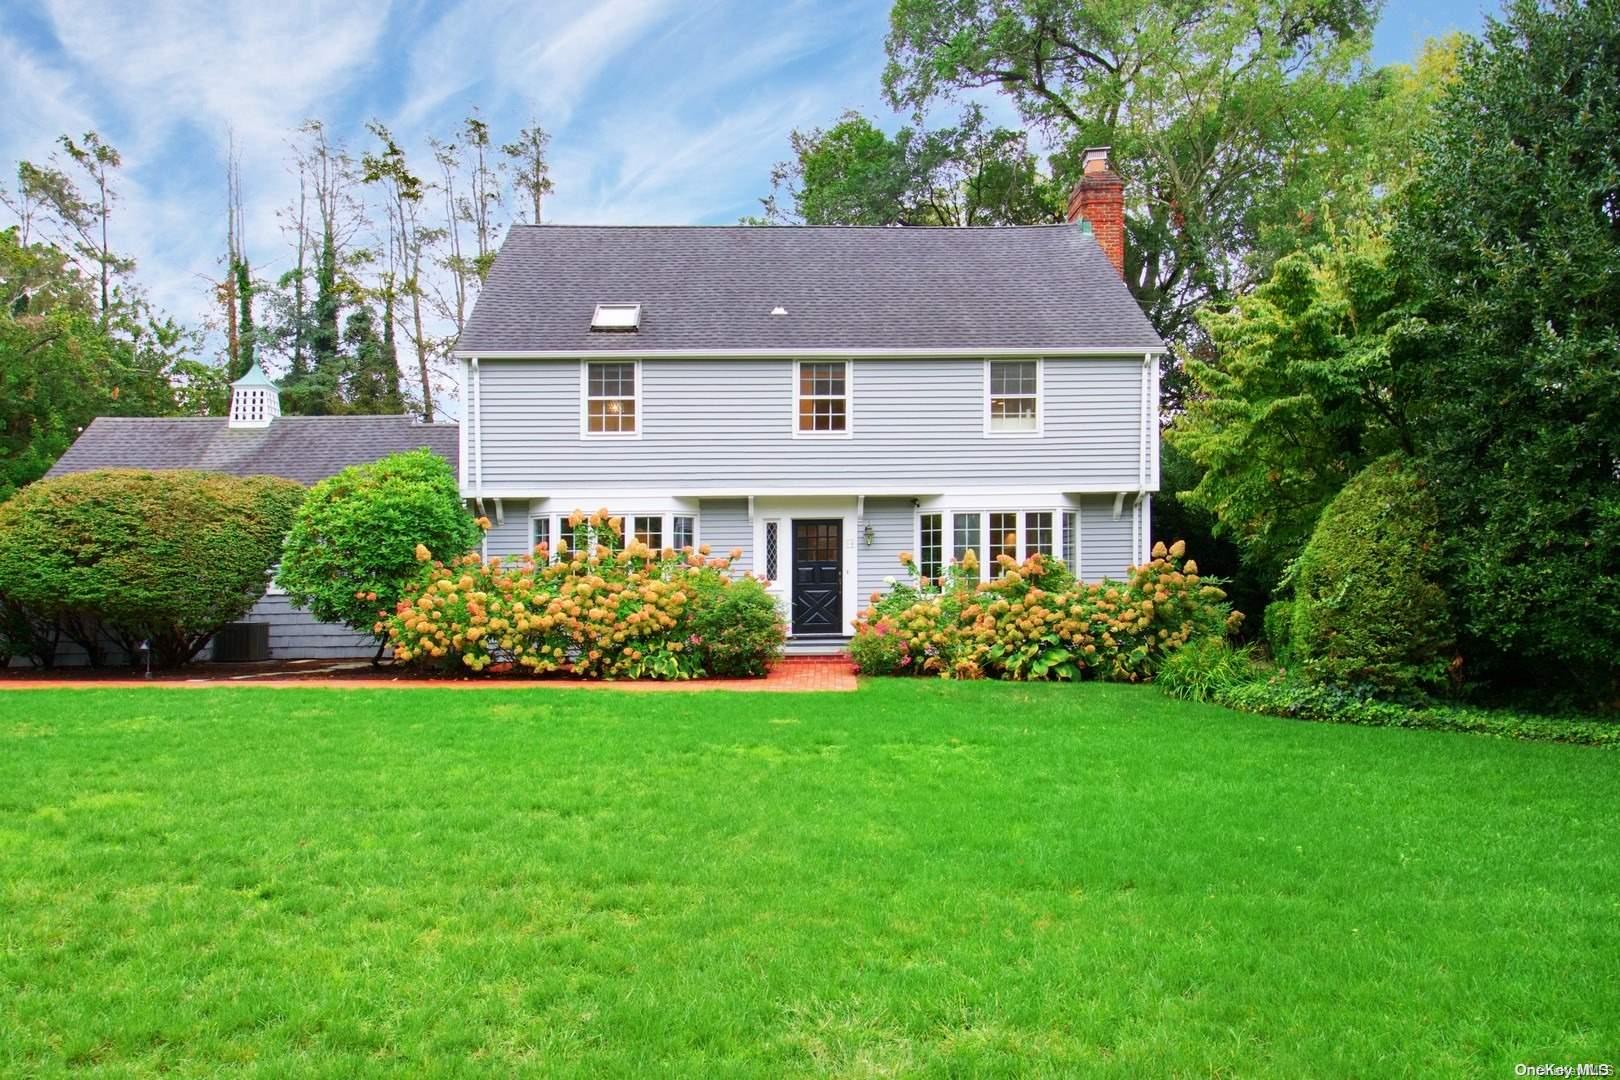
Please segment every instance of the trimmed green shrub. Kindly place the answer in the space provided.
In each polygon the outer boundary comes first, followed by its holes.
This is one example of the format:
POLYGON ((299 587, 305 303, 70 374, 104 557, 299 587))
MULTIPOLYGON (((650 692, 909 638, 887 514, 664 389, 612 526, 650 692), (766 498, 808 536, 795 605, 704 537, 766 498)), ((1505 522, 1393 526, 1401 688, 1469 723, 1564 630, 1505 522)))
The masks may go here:
POLYGON ((1256 670, 1249 647, 1235 648, 1223 637, 1203 637, 1169 653, 1154 673, 1154 684, 1171 697, 1202 702, 1211 700, 1221 692, 1254 679, 1256 670))
POLYGON ((1021 564, 1005 554, 998 559, 999 576, 981 583, 972 553, 935 581, 923 580, 910 553, 899 556, 913 581, 895 585, 888 594, 876 594, 857 622, 852 652, 864 673, 931 674, 946 678, 1071 679, 1094 677, 1116 681, 1148 680, 1166 656, 1197 636, 1225 636, 1235 630, 1243 616, 1230 610, 1222 590, 1199 576, 1196 563, 1185 557, 1185 545, 1178 540, 1174 545, 1155 544, 1150 562, 1132 568, 1126 582, 1078 583, 1064 566, 1037 553, 1021 564))
POLYGON ((265 592, 269 574, 304 492, 297 483, 270 477, 237 477, 204 472, 116 470, 71 475, 30 484, 0 509, 0 591, 32 616, 57 618, 68 635, 86 647, 94 663, 102 658, 93 627, 98 624, 132 654, 141 639, 151 642, 153 663, 170 666, 186 663, 202 649, 220 626, 241 617, 265 592))
POLYGON ((1271 678, 1253 678, 1223 687, 1213 694, 1214 703, 1241 711, 1317 722, 1466 732, 1527 740, 1565 742, 1620 748, 1620 721, 1544 715, 1429 701, 1393 701, 1377 696, 1371 687, 1345 687, 1309 682, 1295 675, 1281 675, 1271 678))
POLYGON ((1440 581, 1442 570, 1436 508, 1420 477, 1398 456, 1392 455, 1367 466, 1329 503, 1293 571, 1294 599, 1290 647, 1309 678, 1338 685, 1369 684, 1388 693, 1444 686, 1453 655, 1454 630, 1440 581))
POLYGON ((380 636, 379 613, 394 609, 407 583, 419 576, 418 546, 457 556, 480 543, 481 527, 463 508, 456 479, 447 462, 427 449, 399 453, 368 464, 351 467, 313 486, 290 531, 276 580, 293 602, 309 608, 316 618, 380 636))
POLYGON ((1279 664, 1286 665, 1293 663, 1292 635, 1293 603, 1288 600, 1275 600, 1266 605, 1263 616, 1262 630, 1263 638, 1272 658, 1279 664))
POLYGON ((710 677, 764 677, 769 664, 781 658, 787 629, 775 600, 758 580, 748 577, 735 580, 717 575, 697 579, 685 626, 691 633, 691 643, 700 655, 703 668, 710 677))

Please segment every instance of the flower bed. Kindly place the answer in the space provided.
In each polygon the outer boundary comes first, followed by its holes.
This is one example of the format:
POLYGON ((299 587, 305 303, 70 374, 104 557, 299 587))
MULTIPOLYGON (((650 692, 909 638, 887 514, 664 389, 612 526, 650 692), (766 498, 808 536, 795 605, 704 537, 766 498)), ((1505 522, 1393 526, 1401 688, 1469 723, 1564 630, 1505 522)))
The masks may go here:
POLYGON ((768 664, 780 655, 786 631, 774 600, 753 577, 733 578, 729 570, 740 552, 712 559, 708 547, 653 550, 638 541, 623 542, 622 521, 601 511, 587 517, 578 511, 568 520, 573 540, 559 539, 554 552, 542 543, 530 557, 484 560, 474 553, 441 563, 423 546, 416 551, 424 572, 393 611, 377 623, 378 632, 387 634, 398 662, 431 669, 510 670, 539 674, 566 670, 581 678, 686 679, 704 676, 763 675, 768 664))
POLYGON ((872 604, 859 618, 850 650, 862 673, 878 675, 930 674, 946 678, 1075 679, 1090 677, 1137 682, 1150 677, 1164 657, 1190 640, 1205 635, 1223 636, 1234 630, 1243 616, 1231 610, 1220 587, 1203 580, 1179 541, 1170 547, 1156 544, 1151 561, 1132 569, 1124 582, 1079 583, 1062 563, 1035 554, 1021 564, 1005 554, 998 558, 999 577, 982 583, 972 552, 935 580, 922 577, 910 552, 900 555, 911 581, 895 583, 887 594, 874 594, 872 604))

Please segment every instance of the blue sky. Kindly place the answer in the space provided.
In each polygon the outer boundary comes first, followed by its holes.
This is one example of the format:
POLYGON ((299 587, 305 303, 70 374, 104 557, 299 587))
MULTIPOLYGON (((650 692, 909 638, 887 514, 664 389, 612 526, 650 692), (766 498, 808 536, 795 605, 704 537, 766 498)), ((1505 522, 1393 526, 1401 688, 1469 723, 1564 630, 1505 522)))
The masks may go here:
MULTIPOLYGON (((422 158, 429 135, 448 134, 475 103, 501 138, 533 116, 552 132, 552 175, 558 189, 547 205, 547 220, 566 222, 729 222, 756 210, 792 128, 827 123, 848 107, 887 114, 878 95, 888 4, 879 0, 471 0, 451 5, 415 0, 381 3, 266 0, 41 0, 0 7, 0 158, 8 187, 15 159, 47 157, 56 134, 98 129, 126 158, 123 198, 114 227, 114 245, 140 260, 139 277, 160 305, 191 321, 207 313, 207 278, 216 274, 223 241, 223 164, 230 130, 242 154, 249 255, 266 276, 285 268, 289 256, 274 213, 296 191, 285 165, 290 132, 306 117, 319 117, 357 149, 367 145, 363 123, 381 117, 422 158)), ((1440 0, 1420 6, 1392 3, 1377 32, 1375 61, 1410 60, 1426 37, 1455 29, 1476 31, 1495 2, 1440 0)))

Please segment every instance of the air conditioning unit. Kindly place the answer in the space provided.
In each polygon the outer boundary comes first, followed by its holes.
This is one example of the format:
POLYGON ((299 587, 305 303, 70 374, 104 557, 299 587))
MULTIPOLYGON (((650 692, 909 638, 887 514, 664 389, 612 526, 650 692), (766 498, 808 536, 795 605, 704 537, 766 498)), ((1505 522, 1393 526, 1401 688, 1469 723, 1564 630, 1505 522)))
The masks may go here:
POLYGON ((213 662, 246 662, 267 660, 270 654, 269 643, 269 623, 232 623, 224 626, 213 636, 213 662))

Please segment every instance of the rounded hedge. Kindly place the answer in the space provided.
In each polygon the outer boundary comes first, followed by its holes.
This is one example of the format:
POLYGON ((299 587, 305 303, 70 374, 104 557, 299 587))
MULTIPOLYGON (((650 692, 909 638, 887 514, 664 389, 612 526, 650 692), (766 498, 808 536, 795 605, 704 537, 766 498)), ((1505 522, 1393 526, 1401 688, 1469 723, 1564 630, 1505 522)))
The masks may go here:
POLYGON ((1294 599, 1288 647, 1311 679, 1341 685, 1367 684, 1392 693, 1444 685, 1454 653, 1454 627, 1444 592, 1436 507, 1422 480, 1398 454, 1375 461, 1351 480, 1324 510, 1293 572, 1294 599))
POLYGON ((143 639, 151 641, 154 663, 170 665, 187 662, 205 645, 217 628, 242 616, 263 595, 304 490, 297 483, 272 477, 241 477, 191 471, 111 470, 70 475, 32 483, 0 508, 0 591, 10 603, 34 615, 80 623, 93 620, 128 647, 143 639))
POLYGON ((371 463, 349 467, 312 487, 294 522, 276 580, 294 602, 309 608, 320 621, 343 623, 359 631, 375 634, 380 610, 392 611, 406 584, 418 575, 417 546, 454 557, 472 549, 481 541, 481 529, 463 507, 456 478, 445 460, 425 448, 396 454, 371 463))

